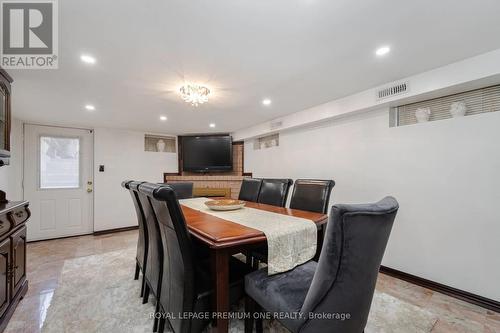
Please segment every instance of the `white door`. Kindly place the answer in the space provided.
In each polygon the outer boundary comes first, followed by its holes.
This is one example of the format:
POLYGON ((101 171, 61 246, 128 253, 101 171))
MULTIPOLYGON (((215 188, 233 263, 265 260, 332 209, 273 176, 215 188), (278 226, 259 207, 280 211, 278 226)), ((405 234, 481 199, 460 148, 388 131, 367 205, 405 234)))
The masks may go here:
POLYGON ((28 223, 27 236, 28 240, 38 240, 85 234, 93 232, 93 134, 91 130, 33 125, 26 124, 24 128, 24 198, 29 201, 32 215, 28 223))

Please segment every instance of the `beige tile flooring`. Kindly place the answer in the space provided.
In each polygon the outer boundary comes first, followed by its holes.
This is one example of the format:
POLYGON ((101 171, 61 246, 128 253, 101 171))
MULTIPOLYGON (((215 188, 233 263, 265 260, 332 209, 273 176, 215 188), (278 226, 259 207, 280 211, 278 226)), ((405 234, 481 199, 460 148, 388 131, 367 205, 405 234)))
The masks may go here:
MULTIPOLYGON (((30 333, 40 332, 54 292, 58 286, 58 281, 65 260, 78 257, 108 252, 136 246, 137 236, 137 231, 129 231, 99 236, 85 236, 31 243, 28 244, 27 257, 27 271, 29 283, 28 293, 18 306, 12 320, 25 323, 23 327, 8 326, 6 332, 16 332, 30 333)), ((435 314, 439 319, 431 332, 451 332, 458 333, 465 332, 500 333, 500 314, 482 308, 385 275, 380 273, 377 284, 377 289, 388 294, 425 309, 435 314)))

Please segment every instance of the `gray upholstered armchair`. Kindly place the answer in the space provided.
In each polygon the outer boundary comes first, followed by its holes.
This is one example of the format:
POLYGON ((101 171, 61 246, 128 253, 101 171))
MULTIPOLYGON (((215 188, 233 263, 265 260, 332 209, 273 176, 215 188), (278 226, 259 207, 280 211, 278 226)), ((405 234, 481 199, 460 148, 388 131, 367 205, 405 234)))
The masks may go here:
MULTIPOLYGON (((387 197, 377 203, 353 205, 336 205, 332 207, 330 219, 326 232, 324 245, 318 263, 311 261, 285 273, 269 276, 265 268, 251 273, 245 277, 245 288, 248 296, 247 305, 249 312, 261 307, 266 311, 286 317, 277 319, 292 332, 320 332, 361 333, 365 328, 373 296, 379 268, 398 208, 398 203, 393 197, 387 197)), ((251 332, 253 328, 253 319, 248 319, 245 323, 245 332, 251 332)), ((262 323, 257 321, 257 331, 262 330, 262 323)))

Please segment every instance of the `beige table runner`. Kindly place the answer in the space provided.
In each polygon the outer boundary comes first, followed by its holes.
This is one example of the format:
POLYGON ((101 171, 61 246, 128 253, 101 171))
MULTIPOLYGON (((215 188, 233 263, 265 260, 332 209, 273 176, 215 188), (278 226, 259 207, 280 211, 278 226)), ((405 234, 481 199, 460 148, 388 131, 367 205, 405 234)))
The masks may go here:
POLYGON ((266 235, 268 246, 268 275, 284 272, 292 269, 298 265, 302 264, 313 258, 316 252, 317 242, 317 228, 314 222, 310 220, 246 207, 242 209, 231 211, 212 211, 203 204, 211 199, 205 198, 193 198, 189 199, 178 200, 182 205, 220 218, 262 231, 266 235))

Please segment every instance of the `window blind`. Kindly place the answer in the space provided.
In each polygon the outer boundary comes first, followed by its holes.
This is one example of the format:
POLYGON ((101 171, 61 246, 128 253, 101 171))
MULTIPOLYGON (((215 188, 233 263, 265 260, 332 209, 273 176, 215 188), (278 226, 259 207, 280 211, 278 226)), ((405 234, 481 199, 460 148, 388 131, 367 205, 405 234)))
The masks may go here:
POLYGON ((264 137, 258 138, 254 140, 254 150, 264 149, 272 147, 279 146, 279 132, 275 134, 269 135, 264 137))
POLYGON ((500 85, 478 89, 456 94, 419 102, 400 106, 396 108, 398 121, 397 126, 403 126, 418 123, 414 112, 420 108, 430 108, 431 112, 429 121, 433 121, 451 118, 450 108, 453 102, 464 102, 467 107, 466 116, 489 112, 493 112, 500 111, 500 85))
POLYGON ((144 139, 144 147, 145 145, 144 151, 153 152, 161 152, 176 153, 176 138, 169 136, 162 136, 145 134, 144 139))

